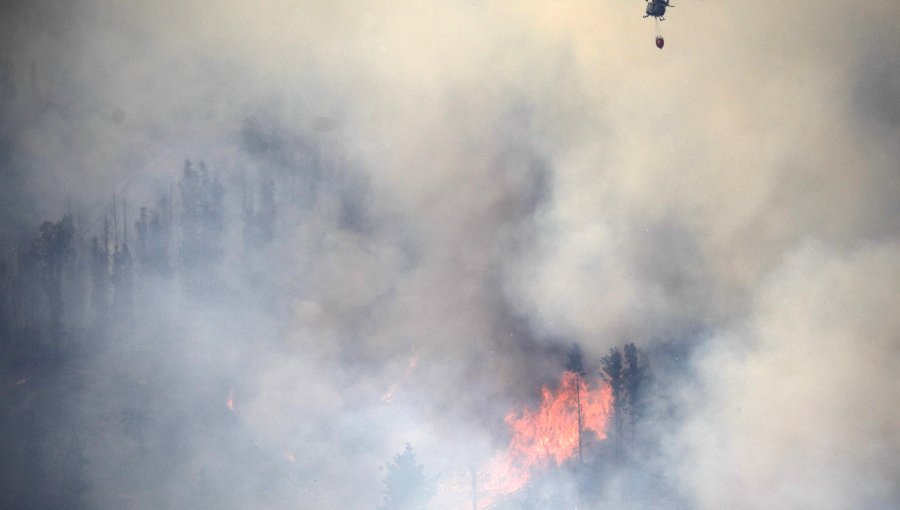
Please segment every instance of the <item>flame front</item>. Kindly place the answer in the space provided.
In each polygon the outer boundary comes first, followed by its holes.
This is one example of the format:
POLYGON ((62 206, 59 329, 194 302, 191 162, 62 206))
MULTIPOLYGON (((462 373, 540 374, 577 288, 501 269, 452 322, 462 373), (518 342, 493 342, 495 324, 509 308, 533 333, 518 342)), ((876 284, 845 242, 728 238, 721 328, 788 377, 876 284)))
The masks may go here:
POLYGON ((505 420, 512 434, 509 446, 504 455, 495 458, 487 470, 487 490, 497 496, 507 495, 522 488, 532 475, 553 465, 558 466, 579 453, 579 428, 583 440, 589 430, 597 440, 604 440, 612 402, 611 390, 607 385, 601 384, 594 388, 582 377, 573 372, 568 371, 563 374, 559 386, 555 391, 543 386, 541 406, 536 410, 525 409, 508 413, 505 420))

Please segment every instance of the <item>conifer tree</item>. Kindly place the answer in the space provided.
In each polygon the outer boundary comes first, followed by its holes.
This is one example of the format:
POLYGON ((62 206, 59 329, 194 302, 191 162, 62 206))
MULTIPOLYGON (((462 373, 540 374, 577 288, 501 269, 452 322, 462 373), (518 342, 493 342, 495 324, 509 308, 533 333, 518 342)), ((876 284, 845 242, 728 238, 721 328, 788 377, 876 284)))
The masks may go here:
POLYGON ((425 475, 423 466, 417 463, 412 447, 407 443, 404 452, 396 456, 393 461, 387 465, 387 473, 384 481, 385 485, 385 501, 380 510, 424 510, 435 492, 435 485, 433 479, 425 475))
POLYGON ((613 348, 608 355, 601 358, 601 367, 603 379, 611 388, 613 399, 613 410, 615 441, 617 455, 621 453, 621 448, 623 421, 626 403, 624 398, 625 392, 625 388, 623 368, 623 359, 621 351, 617 348, 613 348))
POLYGON ((583 434, 583 418, 580 393, 581 384, 585 374, 583 363, 583 355, 580 347, 577 343, 573 343, 567 354, 568 358, 566 366, 566 370, 575 374, 576 381, 576 400, 577 414, 578 436, 578 454, 579 464, 582 460, 583 434))
POLYGON ((632 443, 635 439, 637 422, 644 413, 644 397, 646 382, 649 372, 649 368, 643 358, 643 352, 632 343, 624 345, 624 354, 623 383, 627 398, 627 405, 630 422, 630 430, 632 443))

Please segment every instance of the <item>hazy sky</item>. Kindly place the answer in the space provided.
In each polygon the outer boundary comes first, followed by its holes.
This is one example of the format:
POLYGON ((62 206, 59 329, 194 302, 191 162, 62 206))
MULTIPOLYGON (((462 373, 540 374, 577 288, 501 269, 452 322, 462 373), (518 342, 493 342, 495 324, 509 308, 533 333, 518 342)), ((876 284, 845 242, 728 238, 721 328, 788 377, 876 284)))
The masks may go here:
MULTIPOLYGON (((349 508, 338 495, 350 484, 361 488, 353 509, 378 496, 381 465, 409 441, 421 449, 421 461, 445 470, 447 449, 475 437, 474 458, 496 446, 505 412, 555 374, 554 361, 538 355, 578 341, 593 359, 628 340, 650 348, 668 341, 687 342, 695 352, 679 403, 688 418, 671 435, 665 458, 697 508, 888 508, 900 502, 900 181, 900 2, 759 1, 750 2, 678 1, 661 27, 666 48, 657 50, 642 1, 570 0, 124 2, 83 0, 68 2, 5 2, 0 50, 8 68, 0 133, 3 236, 64 213, 72 203, 94 204, 117 192, 146 203, 159 181, 176 179, 185 158, 200 159, 221 172, 295 165, 305 161, 304 143, 316 146, 325 162, 317 201, 278 241, 269 272, 281 304, 275 317, 200 309, 186 328, 199 338, 220 338, 235 351, 200 344, 201 366, 221 355, 228 365, 253 364, 252 396, 241 402, 243 433, 265 448, 305 451, 308 469, 325 477, 308 508, 349 508), (350 203, 365 214, 364 227, 341 229, 340 209, 350 203), (265 336, 272 342, 248 362, 244 334, 265 336), (397 387, 398 403, 379 403, 388 389, 397 387), (248 147, 248 132, 264 142, 264 151, 248 147)), ((114 486, 98 467, 96 505, 115 507, 114 486)))

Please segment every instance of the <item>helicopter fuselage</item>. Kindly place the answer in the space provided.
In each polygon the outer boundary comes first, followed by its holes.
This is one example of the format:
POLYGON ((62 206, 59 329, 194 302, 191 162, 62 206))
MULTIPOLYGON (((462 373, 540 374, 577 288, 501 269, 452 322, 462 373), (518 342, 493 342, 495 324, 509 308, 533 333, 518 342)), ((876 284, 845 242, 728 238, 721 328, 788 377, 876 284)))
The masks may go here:
POLYGON ((647 2, 645 18, 648 17, 655 17, 663 19, 667 7, 669 7, 669 0, 648 0, 647 2))

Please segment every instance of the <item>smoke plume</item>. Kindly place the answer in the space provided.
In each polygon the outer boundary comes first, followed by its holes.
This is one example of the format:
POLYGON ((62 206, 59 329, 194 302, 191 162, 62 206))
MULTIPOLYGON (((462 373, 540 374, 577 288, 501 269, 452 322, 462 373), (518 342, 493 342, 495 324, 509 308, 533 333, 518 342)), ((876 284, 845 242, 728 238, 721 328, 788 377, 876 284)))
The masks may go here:
MULTIPOLYGON (((614 347, 634 342, 654 367, 656 393, 643 430, 655 441, 643 460, 659 478, 626 467, 610 476, 600 504, 622 507, 887 509, 900 505, 900 410, 894 398, 900 389, 900 246, 900 141, 898 4, 883 0, 853 6, 830 2, 680 3, 662 24, 667 46, 659 51, 641 3, 517 0, 389 1, 126 2, 6 2, 0 24, 0 205, 5 355, 60 345, 67 361, 48 364, 30 359, 4 362, 0 400, 9 412, 0 425, 10 505, 49 509, 73 492, 89 508, 376 508, 383 497, 385 466, 408 442, 439 485, 433 508, 466 508, 469 495, 453 485, 472 469, 484 469, 509 443, 508 412, 540 405, 541 388, 558 382, 570 344, 581 345, 592 381, 600 383, 599 360, 614 347), (88 274, 91 238, 103 239, 104 220, 115 221, 112 243, 136 252, 132 300, 102 319, 102 301, 81 300, 103 281, 64 276, 61 332, 28 317, 53 311, 48 284, 28 279, 22 261, 42 222, 72 215, 78 254, 62 275, 88 274), (162 268, 138 253, 140 208, 172 216, 162 268), (205 205, 222 200, 221 215, 189 217, 186 167, 210 180, 205 205)), ((578 492, 577 476, 550 473, 541 483, 578 492)), ((612 458, 612 446, 594 445, 597 458, 612 458)))

